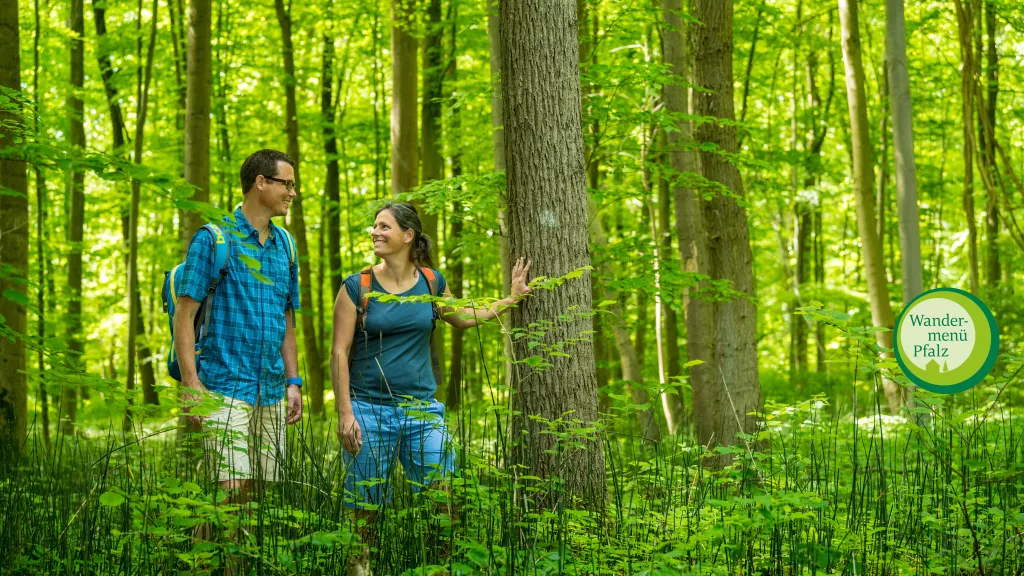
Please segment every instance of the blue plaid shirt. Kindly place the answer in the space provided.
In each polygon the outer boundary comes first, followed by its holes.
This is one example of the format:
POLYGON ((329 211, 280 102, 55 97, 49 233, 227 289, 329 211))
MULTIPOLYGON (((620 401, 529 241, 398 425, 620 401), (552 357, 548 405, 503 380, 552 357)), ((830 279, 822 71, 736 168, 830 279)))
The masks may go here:
MULTIPOLYGON (((251 404, 269 405, 280 401, 285 395, 285 374, 281 349, 290 315, 285 311, 300 308, 297 261, 294 275, 290 275, 290 257, 283 230, 271 222, 269 237, 262 247, 259 241, 259 232, 251 226, 239 208, 234 211, 235 223, 225 222, 221 224, 229 243, 227 274, 219 283, 213 297, 208 333, 202 339, 197 357, 199 379, 208 390, 251 404), (242 255, 258 262, 260 266, 254 270, 241 259, 242 255), (262 282, 253 272, 266 278, 262 282)), ((211 279, 221 271, 214 269, 215 250, 213 236, 201 230, 193 236, 186 260, 179 294, 201 301, 208 293, 211 279)))

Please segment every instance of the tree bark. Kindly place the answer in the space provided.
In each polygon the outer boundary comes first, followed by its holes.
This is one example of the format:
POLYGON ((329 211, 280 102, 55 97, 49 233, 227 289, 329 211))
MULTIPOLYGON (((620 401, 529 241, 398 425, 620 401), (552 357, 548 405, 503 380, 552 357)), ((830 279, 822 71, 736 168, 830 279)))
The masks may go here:
MULTIPOLYGON (((184 158, 184 179, 196 189, 190 200, 197 202, 208 202, 210 182, 210 129, 212 72, 211 55, 211 31, 212 19, 211 0, 190 0, 187 54, 187 87, 184 134, 185 141, 184 158)), ((186 257, 191 237, 203 223, 201 214, 194 211, 184 211, 181 215, 181 243, 182 257, 186 257)))
MULTIPOLYGON (((868 122, 857 8, 857 0, 839 0, 839 9, 845 70, 846 86, 850 120, 858 229, 861 236, 861 255, 866 273, 873 325, 889 329, 877 332, 877 344, 884 349, 891 349, 894 320, 884 269, 883 255, 876 228, 873 189, 873 165, 868 122)), ((893 382, 884 379, 883 383, 890 410, 895 414, 903 405, 902 390, 893 382)))
MULTIPOLYGON (((0 159, 0 186, 14 191, 18 195, 0 194, 0 266, 10 266, 8 278, 0 277, 0 293, 9 290, 20 293, 26 288, 18 279, 27 279, 29 242, 28 182, 25 162, 12 159, 0 159)), ((15 461, 25 443, 27 407, 27 353, 22 339, 0 338, 0 453, 4 466, 15 461)), ((0 8, 0 45, 11 47, 7 57, 0 58, 0 87, 21 91, 18 2, 5 2, 0 8)), ((0 312, 8 327, 19 335, 27 335, 27 315, 25 303, 9 297, 0 296, 0 312)), ((16 144, 15 130, 0 130, 0 149, 16 144)), ((0 124, 10 123, 21 126, 24 115, 0 112, 0 124)))
POLYGON ((968 231, 968 270, 969 288, 972 293, 977 294, 979 289, 979 282, 976 216, 974 202, 974 188, 973 165, 975 144, 973 123, 975 102, 974 88, 975 84, 976 65, 972 39, 974 31, 975 7, 975 0, 959 1, 955 4, 958 23, 958 33, 961 55, 961 90, 962 102, 961 113, 963 140, 962 148, 964 168, 963 204, 968 231))
MULTIPOLYGON (((985 18, 987 35, 986 50, 986 70, 987 98, 985 104, 985 111, 993 138, 984 138, 984 128, 980 132, 984 144, 982 148, 984 156, 982 160, 988 164, 990 173, 995 171, 994 139, 996 124, 997 103, 999 88, 998 72, 999 64, 996 42, 997 32, 996 9, 991 0, 985 0, 985 18)), ((995 189, 989 189, 986 204, 986 240, 987 248, 985 269, 987 285, 992 288, 999 286, 1002 275, 999 248, 999 213, 997 193, 995 189)))
POLYGON ((394 196, 411 190, 418 185, 418 168, 419 164, 417 134, 417 74, 417 39, 412 36, 415 14, 414 0, 393 0, 391 48, 392 64, 392 86, 393 98, 391 112, 391 191, 394 196))
MULTIPOLYGON (((712 328, 713 312, 711 302, 700 295, 703 284, 683 287, 683 299, 688 361, 702 361, 690 369, 691 389, 711 392, 718 380, 712 366, 712 328)), ((709 274, 708 240, 703 217, 703 201, 698 191, 674 183, 672 190, 676 230, 683 273, 690 276, 709 274)), ((683 84, 690 81, 688 64, 690 60, 684 35, 684 26, 681 15, 682 0, 662 0, 664 59, 673 76, 673 82, 664 84, 663 98, 669 114, 689 114, 689 88, 683 84)), ((675 173, 700 173, 699 157, 691 150, 693 135, 690 120, 676 121, 677 131, 669 131, 666 136, 670 168, 675 173)), ((694 417, 698 417, 696 399, 703 393, 694 392, 692 408, 694 417)))
MULTIPOLYGON (((453 294, 461 295, 463 290, 464 274, 464 247, 462 240, 463 222, 462 218, 463 208, 460 202, 454 202, 452 206, 450 235, 446 239, 448 254, 446 261, 449 268, 448 284, 453 294)), ((446 405, 449 410, 457 410, 462 401, 464 336, 463 331, 452 328, 451 333, 452 343, 451 347, 446 395, 446 405)), ((461 107, 456 107, 451 110, 449 137, 451 151, 451 170, 452 178, 457 178, 462 175, 461 116, 461 107)), ((457 54, 457 29, 458 19, 457 6, 453 3, 450 14, 451 50, 446 67, 449 72, 452 86, 456 85, 458 77, 457 54)))
MULTIPOLYGON (((702 444, 733 444, 739 441, 737 433, 753 433, 757 423, 747 414, 761 408, 756 349, 756 310, 753 303, 754 289, 751 252, 746 211, 735 199, 718 194, 702 207, 708 244, 708 271, 712 280, 727 280, 740 295, 729 301, 717 301, 713 304, 711 374, 710 382, 693 383, 693 406, 698 434, 702 444)), ((695 93, 695 115, 718 117, 726 121, 734 121, 732 53, 733 37, 733 4, 731 0, 694 0, 693 16, 704 25, 692 27, 691 45, 694 52, 694 83, 710 91, 695 93)), ((703 177, 726 186, 738 199, 745 196, 739 170, 716 151, 703 150, 709 144, 728 154, 737 153, 736 130, 735 126, 713 123, 702 123, 696 129, 695 140, 703 148, 700 154, 703 177)))
MULTIPOLYGON (((68 236, 70 247, 68 259, 68 278, 69 298, 67 320, 67 337, 71 363, 80 369, 84 369, 84 361, 82 357, 84 350, 81 313, 82 309, 82 245, 84 225, 84 170, 73 168, 69 179, 70 217, 68 236)), ((75 35, 71 42, 71 81, 72 89, 67 99, 67 110, 70 126, 69 143, 73 149, 84 150, 86 142, 83 122, 84 106, 79 96, 84 83, 84 31, 83 0, 71 0, 70 31, 75 35)), ((65 385, 62 394, 62 431, 65 435, 74 433, 77 410, 77 391, 75 385, 65 385)))
MULTIPOLYGON (((34 168, 36 195, 36 218, 37 284, 37 335, 44 342, 47 334, 46 325, 47 301, 45 296, 46 277, 50 270, 48 253, 44 248, 44 231, 46 227, 48 194, 47 187, 41 168, 36 164, 34 168)), ((33 37, 33 96, 38 103, 41 99, 39 87, 40 66, 39 61, 40 17, 39 0, 33 0, 35 23, 33 37)), ((48 452, 51 447, 49 396, 45 383, 45 378, 40 376, 39 389, 41 424, 45 447, 48 452)), ((42 347, 37 350, 37 365, 40 375, 44 374, 46 366, 42 347)), ((33 116, 34 129, 38 142, 39 126, 39 109, 33 116)), ((51 276, 49 280, 51 297, 53 293, 51 276)))
MULTIPOLYGON (((306 308, 301 314, 305 358, 305 374, 309 377, 310 391, 319 391, 322 399, 324 377, 323 364, 312 311, 313 305, 310 268, 309 250, 303 213, 302 192, 294 197, 291 206, 291 222, 290 227, 295 240, 299 261, 300 287, 300 299, 306 308)), ((295 90, 296 82, 292 40, 290 11, 286 11, 284 0, 275 0, 275 8, 282 35, 282 48, 285 76, 286 110, 286 127, 288 154, 293 161, 295 188, 300 191, 300 168, 301 161, 298 137, 297 107, 295 90)))
MULTIPOLYGON (((444 164, 442 153, 441 99, 443 79, 442 49, 443 27, 441 20, 441 0, 429 0, 426 12, 426 33, 424 39, 423 59, 422 140, 420 147, 422 158, 422 183, 444 178, 444 164)), ((439 242, 437 214, 428 212, 421 201, 416 201, 423 229, 433 242, 432 257, 436 266, 440 266, 438 246, 439 242)), ((449 330, 443 329, 435 331, 431 340, 432 351, 431 356, 435 382, 439 389, 442 385, 445 333, 449 330)))
MULTIPOLYGON (((587 229, 587 200, 581 120, 576 11, 574 0, 504 0, 500 6, 503 110, 508 191, 509 260, 523 256, 532 260, 532 273, 555 278, 590 264, 587 229)), ((593 345, 585 338, 569 349, 570 357, 548 357, 552 365, 541 372, 523 364, 515 364, 513 408, 519 412, 511 424, 515 440, 510 463, 524 466, 528 474, 547 479, 557 476, 566 495, 586 501, 593 507, 603 507, 605 496, 604 456, 598 439, 584 441, 581 449, 555 442, 555 436, 543 433, 549 424, 530 418, 536 415, 550 422, 561 419, 575 420, 588 427, 599 419, 593 345)), ((585 336, 591 331, 591 276, 588 272, 551 292, 541 291, 512 311, 512 329, 525 330, 535 322, 545 324, 566 313, 571 317, 550 325, 541 339, 542 348, 585 336)), ((526 359, 532 355, 523 339, 516 343, 517 358, 526 359)), ((577 425, 563 424, 557 427, 563 432, 577 425)))
MULTIPOLYGON (((335 105, 332 93, 335 49, 333 36, 325 34, 323 38, 323 51, 321 81, 321 112, 323 120, 322 130, 326 163, 326 175, 324 187, 328 207, 326 217, 321 227, 321 239, 326 228, 331 293, 332 297, 336 296, 340 291, 343 278, 341 258, 340 235, 341 230, 340 209, 340 176, 338 158, 338 145, 335 126, 335 105)), ((313 415, 323 414, 323 401, 324 391, 311 389, 310 411, 313 415)))
MULTIPOLYGON (((498 6, 496 0, 487 0, 488 16, 488 31, 490 72, 492 80, 491 87, 491 114, 493 159, 495 172, 504 172, 506 167, 505 158, 501 90, 501 48, 498 6)), ((503 293, 508 294, 511 288, 511 269, 508 252, 507 205, 507 190, 504 190, 500 199, 497 217, 499 230, 499 246, 503 293)), ((511 338, 503 336, 504 355, 506 359, 504 365, 505 385, 511 384, 512 366, 509 360, 512 356, 511 338)))
MULTIPOLYGON (((142 334, 145 339, 145 329, 138 283, 138 232, 140 197, 140 183, 135 179, 132 183, 131 201, 129 214, 128 257, 128 271, 130 306, 129 317, 131 321, 128 338, 128 386, 130 390, 134 384, 135 359, 140 360, 143 389, 143 401, 147 404, 159 404, 156 387, 151 352, 146 344, 137 347, 138 334, 142 334)), ((144 133, 156 40, 158 16, 158 0, 153 0, 149 41, 146 57, 144 73, 138 88, 137 98, 139 109, 137 113, 135 136, 134 163, 140 165, 142 160, 144 133)))

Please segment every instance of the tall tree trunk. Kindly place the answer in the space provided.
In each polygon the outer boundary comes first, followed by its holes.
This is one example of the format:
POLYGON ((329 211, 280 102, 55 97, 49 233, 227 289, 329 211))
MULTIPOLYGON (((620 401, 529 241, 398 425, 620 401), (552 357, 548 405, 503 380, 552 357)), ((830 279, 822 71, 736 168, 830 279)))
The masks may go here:
MULTIPOLYGON (((212 23, 211 0, 189 0, 189 26, 187 52, 187 89, 184 130, 185 147, 184 154, 184 179, 196 189, 191 199, 196 202, 208 202, 210 179, 210 127, 212 70, 211 57, 211 27, 212 23)), ((194 211, 184 211, 181 216, 181 243, 182 257, 186 256, 191 238, 203 223, 201 214, 194 211)))
MULTIPOLYGON (((301 314, 305 357, 305 373, 309 377, 310 391, 319 391, 322 398, 324 376, 320 350, 314 320, 311 282, 309 250, 303 213, 302 193, 298 193, 292 202, 290 227, 294 236, 300 264, 300 301, 308 304, 309 309, 301 314)), ((296 82, 292 40, 290 12, 285 9, 284 0, 275 0, 275 8, 282 35, 282 47, 285 76, 286 110, 286 129, 288 154, 294 163, 294 177, 296 189, 300 190, 300 153, 298 135, 297 107, 295 90, 296 82)))
MULTIPOLYGON (((132 389, 134 385, 136 357, 141 360, 141 367, 144 403, 151 404, 158 404, 151 354, 147 345, 137 346, 138 334, 145 336, 145 331, 138 280, 138 236, 140 193, 140 183, 133 179, 130 206, 128 244, 129 315, 130 321, 128 339, 128 388, 132 389)), ((144 133, 156 39, 159 0, 153 0, 149 41, 145 63, 145 69, 138 87, 137 96, 138 107, 135 134, 134 164, 140 165, 142 160, 144 133)), ((125 423, 126 429, 131 429, 127 417, 125 423)), ((141 24, 141 8, 138 20, 141 24)))
MULTIPOLYGON (((132 230, 137 228, 137 222, 133 225, 131 221, 132 203, 137 204, 138 182, 132 182, 132 197, 121 215, 122 236, 126 252, 125 257, 127 277, 129 308, 129 318, 135 318, 129 325, 127 349, 127 373, 126 388, 134 391, 137 371, 141 375, 144 402, 148 404, 159 404, 151 351, 146 343, 138 345, 138 334, 145 336, 145 320, 141 310, 141 296, 138 289, 138 276, 137 263, 133 263, 132 251, 137 254, 137 239, 133 246, 132 230)), ((117 90, 112 81, 114 71, 108 54, 100 53, 98 60, 110 115, 114 153, 119 156, 124 154, 125 136, 127 132, 117 90)), ((141 108, 137 115, 135 134, 135 164, 140 164, 146 112, 141 108)), ((94 20, 96 28, 97 41, 101 43, 106 34, 105 7, 94 2, 94 20)), ((148 76, 144 92, 143 68, 138 68, 136 103, 148 101, 148 76)), ((142 60, 141 7, 140 1, 140 13, 137 22, 137 32, 138 60, 142 60)), ((130 429, 130 421, 125 419, 125 430, 130 429)))
MULTIPOLYGON (((839 8, 848 102, 853 153, 853 165, 858 227, 861 238, 861 255, 866 273, 873 323, 875 327, 885 327, 891 330, 877 332, 877 344, 884 349, 891 349, 894 320, 884 269, 883 253, 875 225, 873 186, 873 165, 868 122, 857 8, 857 0, 839 0, 839 8)), ((883 384, 890 409, 894 414, 904 405, 901 390, 893 381, 884 380, 883 384)))
MULTIPOLYGON (((492 147, 495 172, 504 172, 506 167, 500 78, 501 74, 501 45, 498 7, 497 0, 487 0, 488 21, 489 60, 492 81, 491 92, 492 147)), ((501 265, 503 293, 508 294, 511 288, 511 268, 509 260, 507 218, 507 194, 503 194, 499 204, 498 214, 500 265, 501 265)), ((512 366, 509 360, 512 356, 511 338, 503 336, 504 355, 506 359, 504 369, 506 386, 511 383, 512 366)))
MULTIPOLYGON (((702 285, 684 287, 683 298, 688 361, 702 361, 690 369, 691 389, 711 392, 718 379, 712 367, 712 325, 713 317, 712 302, 699 294, 702 285)), ((697 191, 675 184, 672 190, 676 229, 682 269, 685 275, 709 275, 708 240, 703 217, 703 201, 697 191)), ((662 0, 664 59, 674 78, 663 87, 663 98, 669 114, 689 114, 689 90, 686 84, 690 82, 688 65, 690 61, 684 36, 684 24, 681 16, 682 0, 662 0)), ((690 148, 693 136, 691 124, 687 119, 676 123, 678 130, 667 132, 667 147, 670 167, 674 173, 700 173, 699 158, 690 148)), ((694 418, 698 417, 696 400, 702 393, 694 392, 692 406, 694 418)))
MULTIPOLYGON (((420 147, 422 158, 422 183, 443 178, 444 163, 441 152, 442 144, 441 105, 439 99, 442 94, 443 75, 442 50, 443 25, 441 21, 441 0, 428 0, 426 13, 427 19, 424 41, 423 60, 422 141, 420 147)), ((442 378, 444 353, 444 336, 447 330, 443 329, 435 331, 431 340, 431 360, 436 384, 440 390, 443 382, 442 378)), ((417 202, 423 229, 433 242, 432 257, 436 266, 440 265, 438 255, 438 216, 424 209, 422 202, 417 202)))
MULTIPOLYGON (((68 261, 68 276, 69 298, 67 321, 67 331, 72 364, 84 370, 84 341, 82 331, 82 245, 84 226, 84 170, 73 169, 69 178, 70 216, 68 239, 70 246, 68 261)), ((84 106, 80 96, 84 81, 84 31, 83 0, 71 0, 70 31, 75 35, 71 42, 71 91, 67 99, 67 110, 70 126, 70 146, 78 150, 84 150, 86 142, 83 122, 84 106)), ((77 391, 74 385, 65 385, 62 394, 62 433, 74 434, 77 411, 77 391)))
MULTIPOLYGON (((5 194, 0 196, 0 266, 10 266, 8 278, 0 277, 0 293, 10 290, 20 294, 25 288, 19 279, 27 279, 29 243, 28 183, 25 163, 12 159, 0 159, 0 187, 13 190, 16 195, 5 194)), ((27 353, 22 339, 0 338, 0 453, 4 469, 17 458, 26 437, 27 395, 27 353)), ((7 57, 0 58, 0 87, 21 91, 18 2, 5 2, 0 9, 0 45, 11 47, 7 57)), ((18 334, 27 336, 27 318, 25 302, 5 295, 0 297, 0 312, 8 327, 18 334)), ((17 113, 0 112, 0 124, 22 125, 24 115, 17 113)), ((15 144, 17 137, 14 130, 0 130, 0 149, 15 144)))
MULTIPOLYGON (((616 302, 608 307, 615 342, 619 355, 622 371, 622 377, 630 393, 632 402, 637 405, 648 404, 650 397, 644 384, 641 355, 636 348, 644 348, 646 319, 642 318, 638 320, 636 342, 631 339, 625 321, 625 312, 619 294, 602 285, 603 299, 616 302)), ((608 239, 594 199, 588 198, 588 213, 590 245, 598 250, 608 247, 608 239)), ((643 439, 652 442, 659 442, 661 437, 659 424, 652 409, 645 409, 636 411, 637 425, 643 439)), ((599 264, 600 277, 615 278, 616 272, 612 261, 606 259, 599 264)), ((646 309, 645 292, 640 292, 638 296, 641 310, 646 309)))
MULTIPOLYGON (((987 98, 985 104, 985 113, 994 138, 983 138, 983 161, 987 163, 990 172, 995 172, 994 140, 998 94, 999 90, 998 71, 999 64, 996 43, 997 29, 996 12, 992 0, 985 0, 985 18, 987 35, 986 50, 986 70, 987 98)), ((987 248, 985 269, 987 285, 993 288, 999 286, 1002 274, 999 250, 999 213, 997 193, 995 188, 988 190, 986 206, 986 240, 987 248)), ((984 129, 979 132, 984 137, 984 129)))
POLYGON ((391 46, 392 68, 391 147, 391 191, 394 196, 411 190, 418 185, 419 159, 417 136, 417 111, 418 85, 417 39, 412 35, 414 31, 415 7, 412 0, 393 0, 391 46))
POLYGON ((325 34, 323 40, 324 44, 321 85, 321 113, 323 117, 323 127, 324 149, 327 167, 324 187, 329 207, 327 221, 324 225, 327 229, 331 293, 333 297, 339 293, 343 279, 340 240, 341 225, 340 214, 340 176, 338 158, 338 145, 335 124, 335 105, 332 94, 335 49, 333 36, 325 34))
POLYGON ((902 289, 903 303, 907 304, 923 291, 916 171, 914 152, 913 117, 906 48, 903 0, 886 0, 886 49, 888 56, 888 82, 890 90, 890 104, 893 122, 893 141, 901 254, 902 289))
MULTIPOLYGON (((684 407, 682 389, 676 387, 674 379, 681 375, 681 370, 678 337, 678 320, 674 308, 662 299, 664 335, 663 339, 662 354, 666 361, 664 373, 665 381, 665 391, 662 395, 662 408, 664 412, 670 434, 676 434, 680 431, 684 418, 684 407)), ((657 225, 660 262, 660 270, 666 270, 672 261, 672 252, 671 193, 668 179, 661 175, 658 180, 658 204, 657 225)), ((659 130, 659 146, 665 150, 667 143, 665 130, 659 130)), ((665 164, 665 157, 660 162, 665 164)))
MULTIPOLYGON (((46 275, 49 271, 49 254, 44 248, 44 234, 47 218, 47 186, 41 168, 37 165, 33 165, 36 186, 36 217, 37 285, 37 334, 41 341, 46 340, 46 315, 48 303, 45 296, 46 275)), ((37 366, 40 374, 39 389, 41 424, 45 446, 48 452, 51 447, 49 404, 49 396, 45 384, 45 362, 43 350, 41 346, 37 352, 37 366)), ((35 23, 33 37, 33 96, 38 104, 41 100, 39 85, 39 75, 40 71, 39 58, 40 19, 39 0, 33 0, 35 23)), ((40 109, 33 116, 34 130, 38 142, 40 109)))
MULTIPOLYGON (((509 247, 510 260, 525 256, 533 261, 532 271, 538 275, 557 277, 590 264, 587 229, 587 199, 581 121, 576 12, 574 0, 504 0, 500 6, 503 111, 507 163, 509 247)), ((525 466, 526 473, 543 478, 557 476, 566 495, 584 499, 594 507, 603 507, 605 492, 604 456, 598 439, 582 443, 583 449, 555 443, 555 436, 543 433, 549 426, 530 417, 534 415, 553 422, 572 410, 572 418, 589 427, 599 418, 593 345, 583 340, 574 347, 569 358, 549 357, 552 367, 536 372, 525 364, 515 364, 513 407, 520 413, 512 421, 513 436, 519 440, 513 448, 511 463, 525 466)), ((589 333, 591 329, 591 275, 586 273, 551 292, 541 291, 512 312, 512 329, 525 330, 534 322, 545 322, 571 311, 571 317, 550 327, 540 341, 547 346, 589 333)), ((520 359, 531 356, 524 341, 515 344, 520 359)))
POLYGON ((977 294, 979 289, 978 258, 976 217, 974 202, 974 184, 973 165, 975 144, 973 123, 975 102, 975 82, 976 66, 973 42, 975 11, 975 0, 964 2, 957 0, 956 7, 961 58, 961 92, 962 100, 961 115, 963 138, 962 148, 964 169, 963 204, 968 231, 968 268, 969 288, 972 293, 977 294))
MULTIPOLYGON (((342 282, 342 270, 340 240, 341 227, 340 214, 340 178, 338 158, 338 145, 335 128, 335 105, 332 93, 334 57, 335 52, 333 35, 325 34, 323 38, 323 52, 321 82, 321 112, 323 119, 323 127, 324 151, 326 159, 326 175, 324 187, 328 209, 325 220, 321 224, 321 239, 326 228, 331 294, 333 299, 340 291, 342 282)), ((315 415, 322 415, 324 390, 311 390, 310 412, 315 415)))
MULTIPOLYGON (((453 294, 461 296, 464 279, 464 247, 462 243, 463 222, 462 217, 463 209, 461 203, 455 202, 452 207, 450 235, 446 239, 447 251, 448 255, 446 261, 449 267, 448 284, 453 294)), ((452 342, 449 365, 446 403, 448 410, 457 410, 461 402, 463 375, 462 365, 464 346, 463 331, 452 328, 451 333, 452 342)), ((451 150, 451 170, 452 178, 457 178, 462 175, 461 116, 461 107, 454 107, 451 111, 449 130, 449 139, 451 150)), ((453 2, 450 9, 450 26, 451 48, 446 67, 449 72, 452 87, 457 85, 458 76, 457 55, 457 29, 458 21, 457 4, 453 2)))
MULTIPOLYGON (((736 198, 718 194, 704 205, 703 215, 708 237, 708 272, 713 280, 727 280, 742 295, 730 301, 713 303, 711 382, 694 383, 693 407, 698 434, 702 443, 735 444, 739 432, 752 433, 756 423, 746 415, 761 408, 756 349, 756 311, 753 303, 754 285, 746 210, 735 200, 744 196, 742 180, 737 168, 716 151, 701 151, 700 156, 703 176, 728 188, 736 198)), ((692 27, 691 45, 694 52, 694 83, 710 91, 695 93, 695 115, 719 117, 727 122, 735 120, 733 90, 732 50, 733 38, 733 4, 731 0, 694 0, 693 16, 704 25, 692 27)), ((710 143, 727 154, 737 153, 736 126, 703 122, 696 129, 695 140, 703 149, 710 143)))
POLYGON ((217 21, 217 48, 216 61, 220 69, 214 75, 216 88, 215 103, 215 120, 217 125, 219 162, 218 177, 221 188, 220 208, 229 211, 233 209, 233 192, 238 184, 234 175, 228 126, 227 87, 230 83, 231 66, 230 62, 233 44, 228 42, 233 33, 230 5, 226 2, 219 2, 217 21), (226 22, 224 13, 226 4, 228 6, 226 22))

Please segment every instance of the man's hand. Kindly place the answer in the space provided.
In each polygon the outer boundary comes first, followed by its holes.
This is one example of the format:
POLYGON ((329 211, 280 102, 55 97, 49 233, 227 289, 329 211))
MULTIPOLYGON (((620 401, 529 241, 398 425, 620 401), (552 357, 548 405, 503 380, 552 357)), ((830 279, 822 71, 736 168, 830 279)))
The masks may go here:
POLYGON ((183 395, 182 399, 184 403, 182 412, 189 415, 188 418, 191 423, 197 426, 201 426, 205 419, 203 416, 189 413, 194 404, 199 404, 202 400, 205 390, 201 382, 196 378, 192 378, 183 380, 182 385, 183 395))
POLYGON ((361 449, 362 441, 362 436, 361 429, 353 414, 350 410, 346 412, 342 411, 339 415, 339 419, 337 433, 344 449, 353 456, 357 456, 361 449))
POLYGON ((301 388, 297 385, 289 385, 287 388, 287 424, 292 425, 300 421, 302 416, 302 399, 301 388))

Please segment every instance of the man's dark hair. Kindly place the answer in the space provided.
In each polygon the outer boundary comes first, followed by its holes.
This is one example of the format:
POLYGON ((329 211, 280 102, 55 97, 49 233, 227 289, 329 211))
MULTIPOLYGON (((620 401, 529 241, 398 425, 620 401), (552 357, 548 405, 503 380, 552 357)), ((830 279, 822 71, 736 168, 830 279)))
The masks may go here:
POLYGON ((294 167, 294 163, 287 154, 276 150, 268 149, 261 149, 249 155, 243 163, 240 170, 240 177, 243 194, 247 194, 254 184, 258 175, 262 175, 265 177, 275 177, 277 174, 277 165, 280 160, 294 167))

